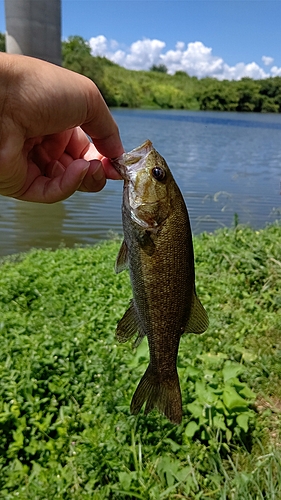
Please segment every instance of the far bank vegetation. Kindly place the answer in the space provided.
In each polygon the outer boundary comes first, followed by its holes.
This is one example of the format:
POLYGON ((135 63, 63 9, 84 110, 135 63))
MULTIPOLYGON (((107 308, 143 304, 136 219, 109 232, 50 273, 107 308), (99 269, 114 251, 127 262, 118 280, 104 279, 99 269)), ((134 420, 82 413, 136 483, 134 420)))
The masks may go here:
MULTIPOLYGON (((278 76, 260 80, 254 80, 250 78, 243 78, 239 81, 219 80, 210 77, 199 79, 182 71, 178 71, 173 75, 168 75, 166 66, 162 64, 152 66, 149 71, 128 70, 116 64, 104 57, 93 57, 88 42, 79 36, 73 36, 62 43, 63 66, 67 68, 87 76, 97 84, 107 103, 111 107, 119 107, 155 109, 180 109, 197 110, 281 113, 281 77, 278 76)), ((4 35, 0 33, 0 50, 5 51, 4 35)))
POLYGON ((164 65, 154 66, 148 71, 128 70, 110 61, 104 57, 92 57, 89 44, 82 37, 74 36, 62 43, 63 63, 65 67, 78 72, 92 79, 98 86, 109 106, 114 107, 172 109, 207 110, 253 112, 281 112, 281 77, 273 77, 261 80, 254 80, 250 78, 244 78, 239 81, 231 81, 227 80, 219 81, 213 78, 205 78, 201 79, 189 76, 186 72, 178 71, 173 75, 169 75, 164 65))

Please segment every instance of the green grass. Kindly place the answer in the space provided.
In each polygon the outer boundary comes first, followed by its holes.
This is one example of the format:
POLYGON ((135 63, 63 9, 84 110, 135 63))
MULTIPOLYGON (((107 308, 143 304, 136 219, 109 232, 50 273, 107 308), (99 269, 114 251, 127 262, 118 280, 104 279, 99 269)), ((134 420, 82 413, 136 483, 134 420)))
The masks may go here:
POLYGON ((130 344, 118 345, 114 336, 116 324, 128 306, 131 293, 127 272, 114 275, 114 262, 121 242, 112 241, 92 248, 61 249, 54 251, 35 250, 26 254, 4 259, 1 264, 0 295, 0 497, 6 500, 131 499, 154 499, 281 500, 281 315, 281 226, 274 225, 258 232, 247 228, 226 229, 194 238, 198 295, 209 313, 210 323, 208 331, 201 336, 185 335, 181 341, 178 363, 183 399, 184 418, 181 425, 175 427, 155 411, 148 415, 130 416, 129 405, 135 388, 147 364, 148 352, 145 340, 134 353, 130 344))

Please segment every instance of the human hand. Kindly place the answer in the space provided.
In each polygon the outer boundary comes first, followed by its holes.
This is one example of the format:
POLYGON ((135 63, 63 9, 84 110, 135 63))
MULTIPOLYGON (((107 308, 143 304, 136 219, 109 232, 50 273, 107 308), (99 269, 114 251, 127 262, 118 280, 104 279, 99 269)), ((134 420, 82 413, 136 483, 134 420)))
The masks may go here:
POLYGON ((93 192, 101 190, 104 186, 107 178, 120 179, 119 175, 111 164, 109 158, 119 157, 124 151, 119 135, 118 128, 96 86, 92 81, 81 75, 43 61, 24 56, 11 55, 0 53, 0 171, 0 194, 27 201, 53 203, 67 198, 77 190, 93 192), (93 140, 92 144, 86 134, 93 140))

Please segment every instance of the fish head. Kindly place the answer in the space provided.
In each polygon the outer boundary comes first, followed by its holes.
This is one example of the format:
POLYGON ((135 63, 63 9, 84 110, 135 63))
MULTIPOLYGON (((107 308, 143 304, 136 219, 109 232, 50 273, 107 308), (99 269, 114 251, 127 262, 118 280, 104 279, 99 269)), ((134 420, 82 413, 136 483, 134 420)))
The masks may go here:
POLYGON ((123 201, 125 206, 130 212, 131 218, 142 227, 148 230, 157 230, 168 217, 172 209, 172 202, 175 195, 175 182, 168 166, 164 159, 154 148, 151 141, 147 140, 145 143, 129 152, 114 160, 113 164, 124 180, 124 196, 123 201))

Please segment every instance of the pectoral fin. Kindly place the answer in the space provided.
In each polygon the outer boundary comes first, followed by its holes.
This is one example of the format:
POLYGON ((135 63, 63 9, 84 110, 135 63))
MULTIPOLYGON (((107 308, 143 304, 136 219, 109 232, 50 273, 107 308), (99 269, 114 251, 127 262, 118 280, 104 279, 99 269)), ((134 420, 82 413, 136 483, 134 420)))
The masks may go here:
POLYGON ((195 290, 192 299, 192 304, 191 309, 190 316, 186 325, 184 333, 197 333, 199 334, 204 332, 208 327, 209 323, 208 316, 205 310, 197 296, 195 290))
POLYGON ((119 250, 115 265, 115 271, 117 274, 121 272, 127 268, 128 264, 128 248, 125 242, 125 240, 123 240, 122 244, 119 250))
POLYGON ((155 244, 153 240, 149 231, 140 231, 138 235, 138 242, 140 245, 142 249, 147 255, 151 256, 154 254, 155 250, 155 244))

